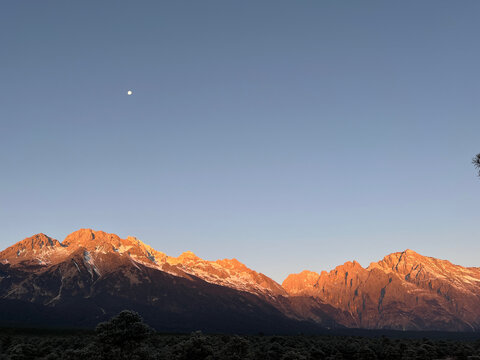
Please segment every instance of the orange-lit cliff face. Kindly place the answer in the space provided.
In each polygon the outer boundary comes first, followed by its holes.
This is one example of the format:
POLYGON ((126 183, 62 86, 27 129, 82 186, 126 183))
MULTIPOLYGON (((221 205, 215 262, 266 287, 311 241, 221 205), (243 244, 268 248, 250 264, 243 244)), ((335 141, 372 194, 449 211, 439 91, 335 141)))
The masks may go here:
POLYGON ((289 317, 280 310, 282 304, 278 304, 273 300, 287 294, 280 285, 267 277, 250 269, 234 259, 213 261, 204 260, 187 251, 178 257, 171 257, 150 247, 134 237, 121 238, 116 235, 89 229, 82 229, 71 234, 61 243, 43 234, 37 235, 19 242, 0 253, 0 326, 32 326, 91 327, 125 309, 139 311, 151 325, 162 331, 187 332, 199 329, 212 332, 253 332, 304 331, 312 327, 289 317))
POLYGON ((446 261, 420 255, 411 250, 391 254, 365 268, 355 261, 338 266, 332 271, 319 273, 308 271, 289 275, 281 285, 264 275, 250 269, 235 259, 211 261, 205 260, 188 251, 177 257, 171 257, 150 247, 134 237, 121 238, 116 235, 89 229, 82 229, 68 235, 62 243, 43 234, 24 239, 0 253, 0 301, 21 301, 49 307, 62 307, 72 303, 78 306, 94 303, 93 307, 102 313, 115 302, 149 306, 155 314, 159 311, 174 314, 199 312, 199 316, 208 309, 214 314, 221 308, 225 314, 239 312, 238 319, 248 316, 260 318, 256 310, 277 320, 287 318, 318 323, 322 326, 340 326, 370 328, 460 330, 480 330, 480 268, 464 268, 446 261))
POLYGON ((423 256, 411 250, 407 250, 403 252, 390 254, 382 260, 364 268, 355 262, 348 262, 327 273, 320 274, 309 272, 289 275, 282 284, 285 290, 292 296, 310 296, 351 314, 355 322, 351 326, 370 328, 425 329, 439 329, 444 323, 446 329, 457 330, 476 329, 480 327, 480 268, 467 268, 453 264, 448 261, 423 256))
POLYGON ((42 233, 41 233, 25 239, 6 249, 0 253, 0 261, 7 262, 7 261, 12 264, 16 264, 22 261, 35 260, 37 262, 41 262, 45 259, 49 259, 51 255, 57 249, 61 247, 61 244, 56 240, 42 233))
POLYGON ((101 276, 114 270, 123 263, 140 264, 155 269, 161 270, 177 276, 187 277, 196 276, 208 282, 254 293, 277 295, 287 295, 280 285, 266 276, 250 269, 235 259, 228 259, 213 261, 204 260, 189 251, 185 252, 178 257, 171 257, 150 247, 134 237, 129 237, 122 239, 117 235, 89 229, 81 229, 68 235, 62 243, 43 234, 39 234, 23 240, 1 252, 0 253, 0 260, 13 266, 37 265, 37 271, 42 271, 49 266, 62 262, 69 258, 73 258, 87 267, 89 271, 97 276, 101 276))

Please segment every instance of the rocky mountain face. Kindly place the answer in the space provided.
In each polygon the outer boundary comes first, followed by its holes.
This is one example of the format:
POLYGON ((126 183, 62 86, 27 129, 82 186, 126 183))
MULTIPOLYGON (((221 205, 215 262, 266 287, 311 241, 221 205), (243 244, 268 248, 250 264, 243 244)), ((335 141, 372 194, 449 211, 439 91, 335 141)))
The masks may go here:
POLYGON ((407 250, 403 252, 390 254, 383 259, 364 268, 357 262, 348 262, 329 272, 318 273, 307 271, 297 274, 289 275, 282 284, 284 289, 293 297, 311 297, 351 314, 350 322, 344 324, 350 327, 367 328, 373 329, 380 328, 407 330, 427 330, 472 331, 480 329, 480 268, 467 268, 453 264, 448 261, 423 256, 411 250, 407 250))
MULTIPOLYGON (((61 243, 43 234, 39 234, 21 241, 0 253, 0 325, 45 325, 90 327, 124 309, 134 309, 142 313, 152 326, 165 331, 190 331, 198 329, 216 332, 275 332, 312 331, 319 326, 290 310, 288 295, 281 285, 264 275, 250 269, 235 259, 208 261, 201 259, 191 252, 186 252, 177 257, 169 257, 164 253, 157 251, 133 237, 122 239, 116 235, 89 229, 82 229, 69 235, 61 243)), ((328 326, 336 322, 319 308, 321 325, 328 326)))
POLYGON ((49 267, 73 258, 74 264, 84 266, 92 277, 98 277, 116 270, 121 263, 125 262, 133 266, 141 265, 185 278, 197 277, 207 282, 225 286, 252 293, 268 295, 286 295, 285 290, 277 283, 266 276, 250 269, 235 259, 228 259, 213 261, 207 261, 200 258, 190 251, 185 252, 178 257, 169 257, 164 253, 157 251, 134 237, 129 237, 122 239, 116 235, 89 229, 81 229, 67 236, 62 243, 43 234, 38 234, 19 242, 0 253, 0 261, 4 264, 9 264, 13 267, 22 268, 27 267, 33 270, 42 271, 49 267))
POLYGON ((121 238, 116 235, 89 229, 82 229, 68 235, 62 243, 41 233, 26 239, 0 252, 0 325, 57 326, 91 327, 125 308, 137 310, 157 329, 165 331, 190 331, 198 329, 213 332, 307 332, 327 328, 350 327, 376 329, 473 331, 480 329, 480 268, 464 268, 446 261, 422 256, 410 250, 389 255, 382 260, 365 268, 356 262, 348 262, 329 272, 316 273, 310 271, 289 275, 281 285, 264 275, 250 269, 235 259, 206 261, 187 251, 178 257, 171 257, 150 247, 134 237, 121 238))

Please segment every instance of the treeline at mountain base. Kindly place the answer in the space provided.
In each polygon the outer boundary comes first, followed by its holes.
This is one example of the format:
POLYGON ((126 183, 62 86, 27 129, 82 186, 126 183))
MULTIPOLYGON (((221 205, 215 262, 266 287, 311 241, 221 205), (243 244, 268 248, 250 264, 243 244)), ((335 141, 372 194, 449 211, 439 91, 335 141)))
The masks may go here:
POLYGON ((0 330, 0 360, 55 359, 82 360, 111 359, 201 360, 247 360, 251 359, 274 360, 300 360, 383 359, 387 360, 418 359, 450 359, 467 360, 480 359, 480 340, 424 339, 391 338, 385 336, 369 337, 356 336, 322 335, 268 336, 262 334, 254 335, 208 335, 197 332, 189 334, 158 334, 142 321, 141 317, 135 312, 123 311, 109 321, 99 324, 94 331, 60 330, 4 329, 0 330))

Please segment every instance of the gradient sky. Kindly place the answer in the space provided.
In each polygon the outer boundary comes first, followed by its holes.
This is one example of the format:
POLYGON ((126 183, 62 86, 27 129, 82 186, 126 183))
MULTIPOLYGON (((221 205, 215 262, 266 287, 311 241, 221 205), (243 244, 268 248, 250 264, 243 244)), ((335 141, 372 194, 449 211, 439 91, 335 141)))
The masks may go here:
POLYGON ((356 258, 364 267, 390 253, 410 248, 422 254, 447 259, 464 266, 480 266, 480 182, 470 161, 480 150, 480 1, 227 1, 6 1, 0 3, 0 249, 41 231, 62 241, 69 232, 85 227, 112 232, 124 237, 132 235, 173 257, 188 249, 209 260, 235 257, 248 266, 281 282, 287 274, 307 269, 320 272, 356 258))

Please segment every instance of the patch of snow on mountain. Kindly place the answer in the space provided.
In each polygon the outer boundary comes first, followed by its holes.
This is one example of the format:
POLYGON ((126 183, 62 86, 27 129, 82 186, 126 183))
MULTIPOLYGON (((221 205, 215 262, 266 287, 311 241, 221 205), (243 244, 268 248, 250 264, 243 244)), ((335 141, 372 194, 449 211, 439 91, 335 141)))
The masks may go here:
POLYGON ((115 249, 115 251, 121 253, 121 254, 126 252, 132 248, 132 246, 126 246, 122 244, 122 245, 115 249))
POLYGON ((144 266, 155 269, 164 271, 161 266, 155 263, 154 264, 146 262, 145 262, 141 260, 136 256, 131 256, 131 260, 132 258, 133 262, 135 262, 144 266))
POLYGON ((73 262, 77 268, 79 273, 81 272, 81 271, 78 265, 74 260, 73 262))
POLYGON ((89 271, 91 275, 92 277, 93 275, 92 270, 98 275, 100 276, 101 274, 97 267, 96 266, 89 252, 88 251, 84 251, 84 259, 87 265, 88 263, 89 267, 89 271))

